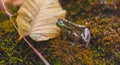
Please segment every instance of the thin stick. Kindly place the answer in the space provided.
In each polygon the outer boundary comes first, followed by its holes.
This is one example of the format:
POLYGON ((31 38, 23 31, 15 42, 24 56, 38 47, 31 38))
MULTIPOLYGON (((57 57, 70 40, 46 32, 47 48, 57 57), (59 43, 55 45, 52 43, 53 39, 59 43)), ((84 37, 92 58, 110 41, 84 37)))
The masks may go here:
POLYGON ((46 59, 41 55, 41 53, 36 50, 35 47, 32 46, 28 40, 24 37, 23 39, 25 40, 25 41, 33 50, 39 57, 40 59, 41 57, 41 59, 45 64, 46 65, 50 65, 46 59))
MULTIPOLYGON (((24 36, 23 38, 24 40, 32 49, 38 56, 44 63, 46 65, 50 65, 48 62, 37 49, 31 45, 31 44, 24 36)), ((18 32, 19 34, 19 31, 17 27, 13 21, 11 16, 9 16, 9 18, 14 27, 18 32)))
POLYGON ((3 3, 1 3, 3 7, 3 9, 8 16, 12 16, 12 15, 7 9, 5 5, 3 0, 0 1, 3 3))
MULTIPOLYGON (((32 49, 38 56, 44 63, 46 65, 50 65, 48 62, 37 49, 31 45, 29 41, 24 37, 23 38, 24 40, 32 49)), ((12 15, 7 9, 3 1, 3 0, 0 1, 2 7, 5 12, 9 17, 10 21, 13 25, 14 27, 18 32, 19 34, 19 31, 17 27, 12 19, 12 15)), ((20 34, 19 35, 20 37, 20 34)))
POLYGON ((13 23, 12 16, 9 16, 10 21, 16 30, 18 31, 18 29, 14 22, 13 23))

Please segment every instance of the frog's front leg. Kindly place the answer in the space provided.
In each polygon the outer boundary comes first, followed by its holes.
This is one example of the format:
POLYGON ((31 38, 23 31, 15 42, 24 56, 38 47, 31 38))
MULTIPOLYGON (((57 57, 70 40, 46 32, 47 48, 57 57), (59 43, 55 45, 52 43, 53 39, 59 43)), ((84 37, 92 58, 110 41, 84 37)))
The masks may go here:
POLYGON ((65 42, 71 46, 74 46, 76 42, 76 40, 72 32, 68 30, 66 31, 63 30, 62 39, 67 41, 65 42))
POLYGON ((78 43, 79 43, 79 38, 80 38, 78 34, 74 32, 70 32, 70 36, 69 34, 70 37, 68 37, 70 42, 66 42, 72 45, 73 46, 78 43))
POLYGON ((61 31, 62 35, 62 40, 67 40, 67 39, 69 35, 69 31, 67 31, 66 29, 61 31))
POLYGON ((87 48, 90 41, 90 32, 88 28, 85 28, 83 32, 82 31, 81 36, 83 40, 86 44, 86 46, 87 48))
POLYGON ((75 44, 74 40, 73 43, 70 39, 69 41, 69 38, 65 36, 66 37, 62 37, 64 38, 62 39, 67 41, 65 42, 71 46, 74 46, 75 44))
POLYGON ((71 38, 71 31, 65 29, 61 31, 62 35, 62 40, 65 40, 67 44, 71 44, 69 45, 73 46, 75 45, 74 42, 72 42, 70 38, 71 38))

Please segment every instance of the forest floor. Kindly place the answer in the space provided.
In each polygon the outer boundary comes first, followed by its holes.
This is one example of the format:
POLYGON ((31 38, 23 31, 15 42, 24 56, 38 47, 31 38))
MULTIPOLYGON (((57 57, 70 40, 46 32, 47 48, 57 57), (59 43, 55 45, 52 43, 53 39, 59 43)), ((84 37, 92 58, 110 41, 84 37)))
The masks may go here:
MULTIPOLYGON (((66 18, 74 23, 79 24, 85 25, 90 29, 91 35, 91 40, 89 45, 86 49, 85 47, 69 46, 66 42, 68 41, 66 40, 61 40, 61 36, 58 37, 54 39, 42 42, 36 42, 31 39, 28 37, 27 37, 34 47, 42 53, 42 54, 48 61, 51 65, 120 65, 120 10, 119 5, 117 9, 113 7, 115 6, 113 5, 108 5, 90 4, 88 1, 88 4, 83 4, 87 1, 76 0, 78 1, 71 0, 70 2, 62 1, 61 4, 65 6, 62 7, 66 10, 67 10, 67 16, 66 18)), ((38 58, 38 57, 33 51, 24 41, 25 40, 18 41, 19 36, 16 30, 15 30, 13 26, 8 19, 8 17, 2 12, 0 12, 0 65, 43 65, 42 61, 38 58)), ((12 11, 16 11, 18 8, 14 9, 12 9, 12 11)))

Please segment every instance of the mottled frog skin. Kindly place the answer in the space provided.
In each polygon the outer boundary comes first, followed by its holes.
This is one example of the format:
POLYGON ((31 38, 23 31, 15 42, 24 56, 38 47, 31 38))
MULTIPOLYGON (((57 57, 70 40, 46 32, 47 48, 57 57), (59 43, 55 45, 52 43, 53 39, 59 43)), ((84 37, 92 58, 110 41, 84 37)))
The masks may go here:
POLYGON ((87 47, 89 43, 90 39, 90 34, 89 30, 86 26, 82 25, 79 25, 71 22, 67 20, 59 19, 58 20, 58 21, 56 25, 62 30, 61 33, 63 40, 67 40, 69 44, 70 43, 73 45, 78 44, 80 46, 86 46, 87 47))

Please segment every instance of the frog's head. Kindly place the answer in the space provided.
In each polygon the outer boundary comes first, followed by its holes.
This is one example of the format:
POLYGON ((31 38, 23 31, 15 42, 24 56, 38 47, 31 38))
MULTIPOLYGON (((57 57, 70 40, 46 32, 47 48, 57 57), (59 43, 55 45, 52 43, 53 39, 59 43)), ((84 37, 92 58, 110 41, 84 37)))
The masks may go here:
POLYGON ((64 24, 64 20, 62 19, 58 19, 57 26, 61 27, 65 27, 67 25, 64 24))
POLYGON ((64 28, 69 29, 71 29, 71 27, 67 25, 67 21, 66 21, 62 19, 58 19, 58 21, 56 25, 62 29, 64 28))

